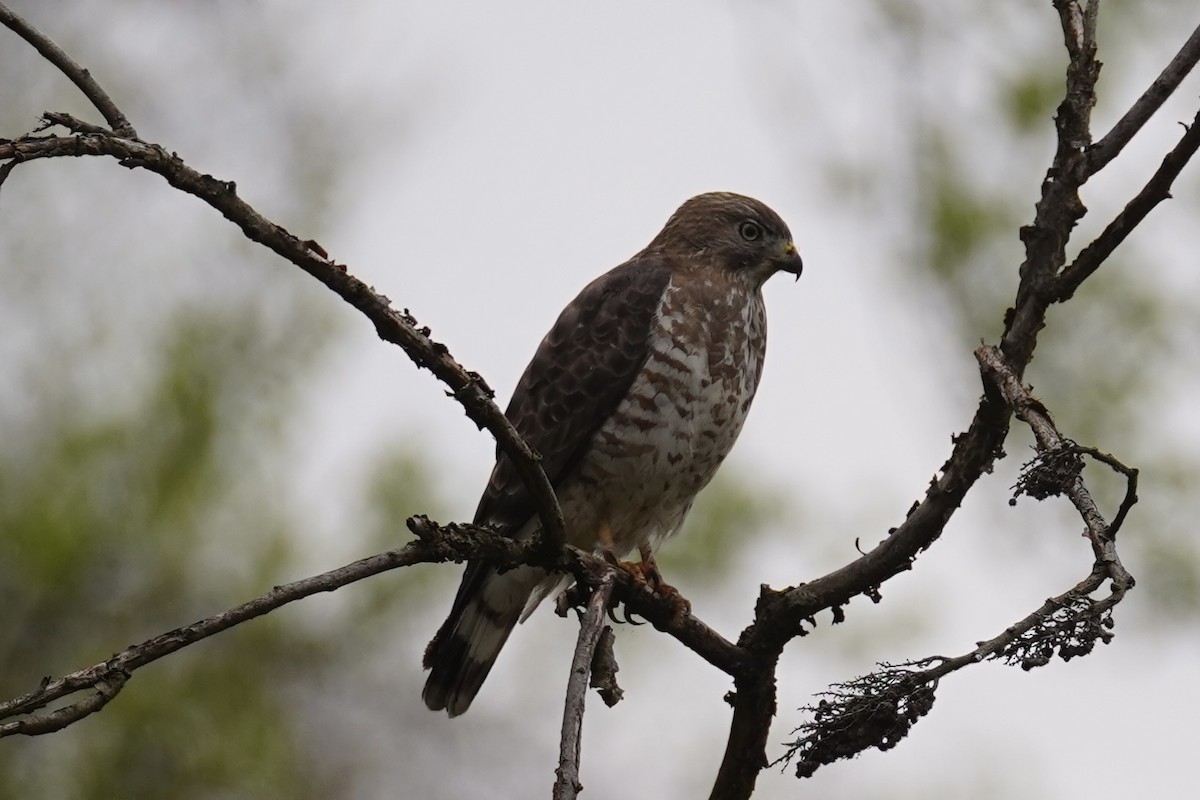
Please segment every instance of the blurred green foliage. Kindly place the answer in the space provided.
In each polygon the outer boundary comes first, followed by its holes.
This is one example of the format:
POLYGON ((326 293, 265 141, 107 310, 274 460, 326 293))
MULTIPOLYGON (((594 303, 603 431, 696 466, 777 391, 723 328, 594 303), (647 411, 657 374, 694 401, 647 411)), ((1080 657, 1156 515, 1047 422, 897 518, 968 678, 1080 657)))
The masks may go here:
MULTIPOLYGON (((275 489, 261 471, 237 468, 248 450, 272 446, 241 422, 286 406, 285 392, 271 391, 272 381, 302 368, 302 351, 291 341, 262 334, 252 314, 196 314, 166 333, 161 354, 161 374, 132 406, 95 421, 61 397, 55 414, 26 420, 34 429, 15 439, 29 449, 6 452, 0 482, 0 635, 7 656, 0 671, 0 694, 12 696, 30 689, 47 670, 67 671, 105 659, 117 648, 256 595, 295 571, 295 541, 280 510, 254 496, 275 489), (238 521, 236 530, 212 524, 225 515, 238 521)), ((320 797, 328 793, 288 734, 286 707, 276 687, 305 658, 328 656, 328 647, 269 617, 234 635, 137 673, 124 692, 104 712, 49 740, 9 742, 0 751, 0 797, 166 797, 207 797, 232 790, 265 797, 320 797)))
POLYGON ((789 506, 778 487, 749 483, 738 471, 726 469, 720 472, 710 485, 700 494, 678 537, 686 539, 686 546, 673 546, 668 540, 655 556, 668 582, 680 576, 712 586, 728 575, 730 565, 735 563, 743 544, 772 526, 781 523, 788 515, 789 506))
MULTIPOLYGON (((48 670, 57 674, 98 662, 118 648, 241 602, 309 571, 300 549, 306 532, 287 507, 285 425, 302 375, 312 368, 314 344, 301 328, 270 331, 248 304, 209 312, 180 311, 179 321, 162 336, 159 374, 131 404, 99 419, 62 396, 48 415, 33 408, 21 436, 10 437, 0 470, 0 634, 6 656, 0 668, 0 694, 7 697, 29 691, 48 670)), ((337 759, 315 760, 297 727, 303 720, 290 698, 315 677, 333 670, 350 681, 372 628, 391 617, 419 583, 375 580, 314 620, 279 611, 142 669, 104 711, 52 737, 6 740, 0 750, 0 798, 229 797, 336 797, 337 759)), ((378 513, 357 527, 362 555, 396 545, 407 514, 436 511, 428 479, 412 457, 395 448, 383 456, 371 482, 378 513)))
MULTIPOLYGON (((4 699, 32 690, 45 675, 60 675, 106 659, 118 649, 231 607, 283 583, 402 543, 406 515, 440 511, 425 469, 406 447, 385 440, 359 461, 364 477, 339 486, 338 508, 355 522, 331 546, 297 494, 297 448, 316 446, 294 424, 334 335, 327 305, 315 307, 303 279, 269 269, 273 260, 195 202, 188 216, 161 212, 176 196, 159 182, 131 180, 114 164, 73 162, 64 170, 46 161, 15 172, 4 188, 0 261, 7 279, 0 300, 0 686, 4 699)), ((314 742, 310 699, 329 674, 350 685, 365 679, 373 656, 390 657, 387 635, 434 571, 406 570, 272 613, 143 668, 102 712, 53 735, 0 740, 0 800, 111 800, 115 798, 318 798, 342 796, 355 785, 350 749, 314 742)), ((210 66, 209 77, 272 100, 276 114, 256 116, 253 141, 269 141, 281 184, 272 195, 297 229, 322 229, 340 161, 329 154, 313 159, 310 147, 337 115, 317 115, 304 98, 275 93, 271 25, 263 25, 210 66)), ((49 106, 94 115, 41 58, 3 31, 0 72, 21 88, 0 105, 0 131, 11 136, 32 128, 36 113, 49 106)), ((111 46, 80 47, 102 6, 37 19, 120 95, 140 125, 171 124, 141 104, 159 95, 146 80, 171 81, 180 75, 127 76, 138 91, 121 95, 124 64, 102 63, 111 46)), ((182 6, 172 24, 194 25, 196 53, 207 53, 205 34, 226 35, 227 16, 182 6)))

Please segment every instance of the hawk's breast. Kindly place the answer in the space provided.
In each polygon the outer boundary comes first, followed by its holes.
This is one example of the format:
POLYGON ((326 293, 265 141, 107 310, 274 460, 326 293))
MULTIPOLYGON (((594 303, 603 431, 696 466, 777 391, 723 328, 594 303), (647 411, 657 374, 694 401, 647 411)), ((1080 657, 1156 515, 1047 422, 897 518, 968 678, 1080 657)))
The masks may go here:
POLYGON ((674 277, 667 286, 651 323, 647 358, 623 400, 595 436, 574 480, 563 488, 561 499, 573 542, 584 547, 596 547, 602 525, 611 532, 614 548, 621 555, 644 542, 654 543, 678 531, 697 493, 709 482, 739 435, 761 376, 765 345, 765 314, 761 293, 723 275, 709 279, 694 277, 684 281, 674 277))

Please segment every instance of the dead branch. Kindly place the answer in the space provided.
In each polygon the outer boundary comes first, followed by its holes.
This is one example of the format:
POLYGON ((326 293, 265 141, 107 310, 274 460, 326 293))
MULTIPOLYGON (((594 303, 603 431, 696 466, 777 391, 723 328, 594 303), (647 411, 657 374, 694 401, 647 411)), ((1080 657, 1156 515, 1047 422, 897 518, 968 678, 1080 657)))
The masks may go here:
POLYGON ((74 83, 105 119, 114 133, 122 137, 137 138, 136 131, 126 117, 109 96, 84 68, 50 39, 0 2, 0 23, 11 29, 32 46, 45 58, 74 83))
POLYGON ((593 590, 581 622, 567 687, 561 734, 559 763, 552 794, 553 800, 573 800, 583 788, 579 780, 582 726, 586 695, 593 662, 604 625, 604 617, 612 597, 614 585, 613 571, 609 570, 593 590))
POLYGON ((528 563, 541 545, 535 541, 518 543, 487 528, 453 525, 441 527, 424 518, 414 518, 409 525, 419 539, 396 549, 365 558, 327 572, 273 588, 270 592, 223 612, 154 637, 142 643, 128 647, 107 660, 56 679, 44 679, 39 687, 25 695, 0 703, 1 737, 18 734, 37 735, 57 731, 99 710, 124 687, 134 671, 183 648, 306 597, 334 590, 380 573, 415 564, 485 557, 502 564, 528 563), (94 689, 96 693, 44 715, 26 716, 75 693, 94 689))

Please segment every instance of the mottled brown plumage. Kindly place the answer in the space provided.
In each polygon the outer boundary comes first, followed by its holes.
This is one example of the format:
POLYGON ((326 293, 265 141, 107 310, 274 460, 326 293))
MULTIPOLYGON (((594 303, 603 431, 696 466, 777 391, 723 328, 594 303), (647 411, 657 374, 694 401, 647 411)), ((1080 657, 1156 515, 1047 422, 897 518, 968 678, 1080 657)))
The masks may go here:
MULTIPOLYGON (((707 484, 736 439, 761 375, 766 331, 760 286, 779 269, 799 275, 802 266, 785 223, 761 202, 735 194, 711 193, 687 200, 645 250, 589 284, 562 312, 518 383, 506 414, 540 456, 563 509, 569 543, 620 557, 641 546, 647 553, 680 527, 697 492, 707 484)), ((431 671, 423 696, 429 708, 457 715, 466 711, 516 622, 561 583, 559 577, 527 566, 499 574, 485 562, 469 563, 450 614, 427 649, 424 664, 431 671)), ((536 524, 535 510, 513 464, 498 450, 497 462, 477 509, 475 523, 494 525, 510 536, 527 536, 536 524)))

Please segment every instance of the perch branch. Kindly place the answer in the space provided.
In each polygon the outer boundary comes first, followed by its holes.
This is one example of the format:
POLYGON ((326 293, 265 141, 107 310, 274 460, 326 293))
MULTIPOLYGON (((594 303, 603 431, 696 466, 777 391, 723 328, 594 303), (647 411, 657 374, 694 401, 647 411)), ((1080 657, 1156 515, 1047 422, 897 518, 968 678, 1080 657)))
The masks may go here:
POLYGON ((37 689, 0 704, 0 737, 22 734, 37 735, 57 731, 101 709, 125 684, 135 671, 176 651, 282 607, 318 593, 334 591, 346 585, 391 570, 420 563, 484 559, 501 566, 532 564, 569 571, 587 586, 611 585, 611 595, 729 675, 737 674, 743 667, 745 653, 689 613, 680 618, 676 614, 677 605, 598 557, 570 548, 553 559, 546 559, 544 545, 536 537, 520 543, 485 527, 453 524, 440 526, 420 515, 409 520, 409 529, 419 538, 405 546, 350 563, 345 566, 287 584, 233 608, 133 645, 102 662, 55 679, 45 679, 37 689), (93 694, 49 713, 34 715, 39 709, 77 693, 94 689, 93 694))

